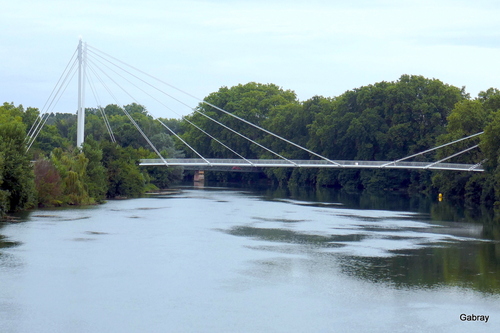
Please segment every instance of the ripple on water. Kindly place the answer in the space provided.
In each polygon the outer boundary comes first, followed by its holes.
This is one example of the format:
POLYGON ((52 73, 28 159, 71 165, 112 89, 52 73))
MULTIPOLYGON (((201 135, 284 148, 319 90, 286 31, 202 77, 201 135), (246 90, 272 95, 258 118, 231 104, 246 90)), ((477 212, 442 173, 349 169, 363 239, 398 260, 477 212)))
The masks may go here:
POLYGON ((87 231, 86 234, 93 235, 109 235, 109 233, 105 232, 91 231, 87 231))
POLYGON ((140 207, 136 208, 136 210, 155 210, 167 208, 168 207, 140 207))
POLYGON ((76 221, 80 220, 89 219, 92 217, 90 216, 68 217, 59 215, 43 214, 34 214, 36 215, 31 215, 32 218, 36 218, 49 219, 52 221, 56 221, 54 220, 61 221, 76 221))
POLYGON ((97 239, 93 238, 77 237, 72 239, 73 241, 82 242, 94 241, 97 239))
MULTIPOLYGON (((462 241, 471 241, 470 238, 459 237, 445 233, 434 233, 442 227, 421 222, 402 220, 398 217, 394 217, 387 221, 387 217, 374 217, 368 224, 360 223, 360 219, 365 220, 364 216, 355 216, 357 223, 348 223, 342 226, 335 224, 335 227, 328 227, 313 233, 310 229, 316 227, 307 219, 291 219, 260 217, 252 217, 253 220, 267 222, 267 224, 237 226, 222 231, 235 236, 242 236, 272 242, 306 245, 316 252, 320 252, 359 257, 388 257, 400 255, 396 251, 415 250, 424 247, 438 247, 446 243, 462 241), (275 223, 289 223, 284 225, 275 223)), ((285 251, 277 247, 267 247, 261 249, 269 251, 274 249, 279 253, 285 251)))
POLYGON ((10 253, 8 253, 0 251, 0 269, 9 269, 18 268, 23 266, 23 264, 19 259, 18 257, 10 253))
POLYGON ((332 246, 332 237, 329 236, 301 233, 291 230, 276 228, 260 228, 248 226, 239 226, 226 230, 221 230, 224 232, 236 236, 240 236, 256 238, 267 241, 314 245, 324 247, 328 247, 332 246))
POLYGON ((256 217, 252 217, 252 219, 261 221, 270 222, 277 222, 292 223, 305 222, 310 220, 304 219, 294 219, 276 218, 270 218, 256 217))
POLYGON ((2 235, 0 235, 0 249, 4 248, 8 248, 17 246, 23 244, 20 242, 6 240, 6 237, 2 235))

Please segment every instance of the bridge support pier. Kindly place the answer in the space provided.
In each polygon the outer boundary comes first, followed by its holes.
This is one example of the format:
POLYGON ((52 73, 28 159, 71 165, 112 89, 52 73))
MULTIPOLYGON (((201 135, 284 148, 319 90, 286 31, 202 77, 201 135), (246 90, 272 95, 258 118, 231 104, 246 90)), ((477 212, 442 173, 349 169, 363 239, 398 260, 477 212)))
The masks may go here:
POLYGON ((204 177, 204 171, 202 170, 196 170, 194 174, 194 182, 197 183, 204 183, 205 178, 204 177))

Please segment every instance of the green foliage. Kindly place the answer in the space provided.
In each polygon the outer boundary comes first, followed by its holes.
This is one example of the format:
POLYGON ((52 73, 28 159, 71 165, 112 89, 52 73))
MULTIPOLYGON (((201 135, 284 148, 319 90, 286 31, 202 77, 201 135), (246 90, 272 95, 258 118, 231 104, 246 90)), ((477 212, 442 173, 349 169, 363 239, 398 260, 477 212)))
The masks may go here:
POLYGON ((489 89, 485 91, 481 91, 478 95, 478 100, 483 104, 484 108, 490 112, 496 111, 500 110, 500 90, 499 90, 495 88, 489 88, 489 89))
POLYGON ((485 161, 483 164, 490 176, 488 183, 492 184, 493 188, 494 188, 496 201, 500 201, 500 110, 492 112, 490 121, 485 128, 484 133, 481 138, 481 149, 484 154, 485 161))
MULTIPOLYGON (((260 84, 252 82, 244 85, 238 85, 231 88, 223 87, 217 92, 211 94, 205 98, 206 102, 223 109, 254 124, 262 126, 271 115, 276 113, 275 109, 286 105, 298 103, 294 92, 284 90, 273 84, 260 84)), ((257 158, 267 156, 269 153, 240 136, 210 120, 205 115, 218 121, 249 138, 257 140, 262 137, 261 132, 255 128, 238 120, 231 116, 220 111, 205 103, 200 103, 194 114, 184 117, 221 141, 226 143, 230 142, 230 146, 238 153, 247 158, 257 158)), ((237 158, 239 157, 214 140, 206 140, 207 136, 202 132, 186 123, 182 127, 184 140, 191 143, 194 149, 203 155, 220 158, 237 158)), ((194 156, 192 152, 186 152, 186 156, 194 156)))
POLYGON ((4 189, 3 188, 2 183, 3 185, 4 164, 4 156, 3 152, 0 151, 0 217, 4 215, 6 213, 5 212, 9 211, 9 191, 4 189))
MULTIPOLYGON (((153 168, 138 169, 138 158, 157 158, 150 147, 144 148, 147 144, 124 112, 126 110, 165 157, 173 157, 182 156, 182 152, 176 150, 172 138, 166 134, 163 126, 149 115, 144 107, 135 103, 122 107, 110 105, 103 109, 87 109, 85 126, 86 140, 81 150, 73 148, 76 137, 76 115, 59 113, 50 115, 32 149, 38 158, 34 170, 36 175, 35 180, 39 206, 75 204, 89 204, 102 201, 107 198, 122 197, 133 197, 141 195, 147 190, 167 187, 174 181, 182 178, 182 170, 177 169, 153 168), (111 137, 103 120, 104 112, 118 142, 114 144, 109 141, 111 137)), ((31 123, 38 114, 37 109, 28 109, 29 113, 18 112, 19 116, 31 123)), ((179 122, 168 120, 170 124, 176 124, 179 130, 179 122)))
POLYGON ((486 91, 481 92, 475 100, 463 100, 456 104, 449 117, 446 128, 447 132, 437 138, 437 144, 441 144, 484 131, 483 136, 454 144, 444 148, 437 154, 437 158, 445 157, 478 143, 480 148, 454 158, 454 162, 475 164, 481 162, 487 171, 483 174, 437 172, 432 179, 432 183, 439 191, 449 197, 456 197, 464 199, 470 205, 485 204, 490 205, 500 198, 500 191, 498 186, 500 179, 500 170, 497 165, 500 152, 500 115, 499 111, 500 105, 500 91, 491 88, 486 91))
POLYGON ((94 198, 97 202, 101 202, 105 199, 107 190, 107 171, 102 162, 103 158, 103 152, 98 142, 94 140, 92 136, 89 136, 86 140, 83 146, 83 152, 88 160, 88 162, 84 179, 90 197, 94 198))
POLYGON ((47 159, 38 159, 35 163, 34 167, 35 179, 35 187, 37 192, 38 206, 42 207, 53 206, 57 206, 63 204, 62 189, 62 180, 59 172, 51 161, 47 159))
POLYGON ((54 125, 45 125, 43 129, 37 138, 37 139, 33 145, 33 149, 39 150, 47 154, 51 152, 54 149, 60 147, 69 147, 70 145, 69 140, 61 136, 56 126, 54 125))
MULTIPOLYGON (((215 158, 241 158, 214 140, 208 140, 205 134, 187 123, 188 120, 229 146, 237 153, 248 159, 255 158, 276 158, 274 155, 206 117, 210 117, 249 138, 274 149, 279 153, 289 156, 288 147, 275 138, 263 136, 261 131, 205 103, 200 103, 195 112, 185 118, 185 120, 181 125, 182 138, 203 156, 209 156, 215 158)), ((288 123, 289 119, 300 106, 295 93, 289 90, 284 90, 273 84, 260 84, 252 82, 243 85, 238 85, 230 88, 224 87, 206 97, 205 101, 256 125, 266 127, 278 134, 285 133, 289 135, 288 130, 294 127, 294 123, 288 123), (288 128, 282 128, 286 122, 288 128)), ((284 180, 288 179, 290 171, 278 170, 267 170, 268 175, 274 175, 274 181, 281 183, 284 180)), ((231 177, 242 180, 254 177, 240 173, 233 175, 217 173, 217 180, 229 181, 231 177)), ((301 130, 302 136, 308 130, 301 124, 296 128, 301 130)), ((186 155, 190 157, 197 156, 191 151, 186 151, 186 155)), ((296 123, 302 120, 299 114, 295 119, 296 123)))
POLYGON ((140 171, 138 164, 139 155, 137 151, 131 147, 123 148, 119 145, 107 142, 102 142, 103 158, 103 164, 107 171, 108 184, 106 196, 109 198, 124 197, 136 197, 142 195, 146 189, 146 181, 145 177, 140 171))
MULTIPOLYGON (((326 169, 265 169, 265 175, 238 173, 207 173, 207 178, 223 181, 255 181, 262 176, 275 183, 295 187, 305 185, 340 187, 353 190, 368 189, 373 191, 386 190, 439 191, 448 196, 458 196, 472 203, 491 203, 500 199, 500 90, 491 88, 480 93, 474 100, 461 89, 421 76, 402 75, 396 82, 381 82, 351 90, 332 98, 315 96, 305 102, 298 101, 295 93, 272 84, 246 83, 229 88, 223 87, 206 97, 205 102, 198 105, 193 113, 181 119, 160 119, 206 158, 238 158, 238 154, 248 158, 279 158, 273 154, 209 119, 214 119, 289 159, 319 159, 314 155, 260 131, 219 110, 224 110, 333 160, 365 160, 392 161, 484 130, 483 137, 460 143, 414 159, 418 161, 435 161, 479 142, 480 149, 454 158, 453 162, 476 163, 483 161, 487 172, 483 174, 395 170, 326 169), (191 125, 187 121, 195 124, 233 149, 235 154, 191 125)), ((37 161, 33 168, 29 162, 32 157, 24 152, 24 136, 39 114, 39 110, 5 103, 0 109, 0 211, 23 209, 33 204, 37 192, 39 205, 94 203, 109 198, 138 196, 151 188, 164 188, 182 177, 182 170, 162 167, 138 167, 139 158, 157 158, 125 113, 131 116, 164 157, 198 157, 169 133, 160 122, 155 121, 143 106, 134 103, 126 106, 109 105, 102 109, 87 109, 85 130, 87 138, 82 150, 73 148, 76 137, 76 116, 72 114, 52 114, 33 147, 37 161), (117 142, 113 143, 103 120, 104 115, 109 122, 117 142)))
MULTIPOLYGON (((404 75, 396 82, 382 82, 352 90, 334 98, 315 96, 306 102, 299 102, 293 92, 283 90, 273 85, 250 83, 229 88, 224 87, 206 97, 207 102, 265 128, 291 141, 333 160, 395 160, 435 146, 438 137, 446 133, 449 115, 457 102, 464 101, 466 96, 461 89, 447 85, 438 80, 417 76, 404 75)), ((266 176, 273 182, 284 185, 290 183, 297 185, 309 184, 319 186, 340 186, 352 189, 367 188, 372 190, 399 189, 430 190, 430 178, 416 171, 401 170, 397 171, 321 170, 265 169, 266 176)), ((221 141, 227 143, 237 152, 248 158, 278 158, 271 153, 218 125, 205 116, 214 118, 287 158, 296 159, 317 159, 318 157, 259 131, 202 102, 195 112, 186 118, 211 134, 221 141)), ((204 156, 219 158, 238 158, 237 156, 184 121, 181 125, 183 138, 204 156)), ((415 160, 435 160, 433 153, 419 157, 415 160)), ((196 156, 191 152, 185 152, 189 156, 196 156)), ((452 123, 457 116, 451 116, 452 123)), ((496 94, 490 92, 488 96, 496 94)))
POLYGON ((70 152, 64 151, 60 148, 56 148, 51 155, 51 161, 61 176, 62 186, 63 202, 73 205, 83 205, 95 203, 94 198, 89 195, 85 181, 87 176, 87 166, 89 162, 84 153, 76 150, 70 152))
MULTIPOLYGON (((435 146, 437 136, 445 132, 446 118, 457 102, 463 99, 460 89, 444 84, 438 80, 431 80, 418 76, 403 75, 397 82, 382 82, 349 91, 336 98, 325 101, 318 107, 313 121, 309 125, 309 148, 332 159, 344 160, 395 160, 435 146)), ((399 171, 381 172, 372 170, 368 172, 346 171, 336 172, 337 181, 325 180, 322 172, 317 178, 322 180, 317 185, 337 183, 352 188, 388 189, 415 188, 419 185, 413 182, 420 178, 412 171, 399 171)), ((419 158, 434 158, 431 156, 419 158)))
POLYGON ((16 211, 32 207, 35 202, 34 177, 33 169, 28 155, 26 151, 24 143, 26 132, 26 127, 22 120, 25 111, 22 106, 16 107, 12 104, 4 103, 0 108, 0 216, 10 211, 16 211))
MULTIPOLYGON (((175 133, 179 135, 182 134, 182 120, 173 118, 165 119, 167 118, 159 118, 160 121, 171 130, 175 133)), ((171 134, 170 130, 167 134, 171 134)))

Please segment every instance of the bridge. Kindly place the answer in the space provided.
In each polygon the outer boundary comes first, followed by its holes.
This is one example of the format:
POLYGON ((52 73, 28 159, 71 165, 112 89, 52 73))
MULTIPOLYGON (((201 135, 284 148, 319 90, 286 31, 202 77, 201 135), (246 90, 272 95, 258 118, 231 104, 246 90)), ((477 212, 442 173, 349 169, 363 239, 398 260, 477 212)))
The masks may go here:
MULTIPOLYGON (((80 40, 77 48, 49 99, 46 104, 49 108, 56 103, 60 97, 60 93, 65 90, 68 83, 74 75, 78 72, 78 110, 77 133, 77 146, 81 147, 85 138, 84 132, 85 114, 85 84, 87 80, 97 103, 99 99, 96 93, 95 84, 90 80, 91 74, 101 83, 115 100, 117 105, 122 105, 111 92, 102 79, 103 74, 111 79, 120 89, 125 90, 122 86, 106 72, 103 68, 116 74, 172 112, 176 112, 146 91, 143 87, 151 88, 206 118, 275 156, 275 159, 248 159, 231 148, 228 143, 224 143, 195 124, 184 118, 187 123, 206 135, 208 140, 216 142, 234 154, 239 159, 216 159, 203 156, 174 131, 159 119, 151 115, 155 119, 199 158, 164 158, 130 114, 124 109, 123 111, 159 158, 155 159, 144 159, 139 162, 141 166, 151 166, 182 167, 187 170, 200 170, 246 172, 261 172, 265 168, 319 168, 342 169, 352 168, 371 169, 395 169, 440 170, 479 172, 484 171, 480 162, 476 164, 449 163, 445 161, 478 147, 478 145, 465 149, 435 162, 418 162, 408 160, 444 147, 481 135, 483 131, 394 161, 334 160, 321 155, 276 134, 262 127, 252 123, 202 99, 196 97, 157 78, 119 60, 80 40), (158 87, 158 84, 163 84, 173 89, 182 95, 192 98, 211 107, 216 110, 257 129, 266 135, 271 136, 307 153, 311 156, 311 160, 296 160, 288 159, 258 142, 236 131, 227 125, 192 107, 158 87), (141 85, 131 83, 131 79, 139 81, 141 85), (156 84, 151 83, 151 78, 156 84)), ((43 115, 39 117, 27 135, 27 150, 32 145, 48 118, 48 108, 43 115)), ((110 136, 111 141, 116 142, 112 129, 103 108, 99 106, 105 124, 110 136)), ((128 96, 137 101, 129 92, 125 91, 128 96)))
POLYGON ((344 168, 387 169, 413 169, 436 170, 469 171, 482 172, 484 170, 480 164, 470 164, 422 162, 414 162, 370 161, 363 161, 335 160, 336 165, 323 160, 288 160, 291 162, 275 159, 251 159, 247 161, 238 159, 210 159, 185 158, 181 159, 144 159, 140 160, 140 165, 145 166, 180 166, 187 170, 221 171, 244 172, 261 172, 263 168, 325 168, 340 169, 344 168))

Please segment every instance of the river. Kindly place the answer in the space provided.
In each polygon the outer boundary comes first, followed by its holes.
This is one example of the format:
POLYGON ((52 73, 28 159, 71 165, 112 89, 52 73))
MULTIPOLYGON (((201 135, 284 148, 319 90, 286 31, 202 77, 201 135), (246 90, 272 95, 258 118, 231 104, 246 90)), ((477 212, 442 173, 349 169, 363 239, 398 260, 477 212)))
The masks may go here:
POLYGON ((500 227, 488 220, 475 221, 445 202, 387 196, 351 195, 331 190, 290 192, 285 190, 209 187, 181 187, 171 192, 137 199, 110 201, 102 205, 67 209, 36 210, 21 216, 21 221, 0 224, 0 331, 5 333, 52 332, 497 332, 500 328, 500 227))

